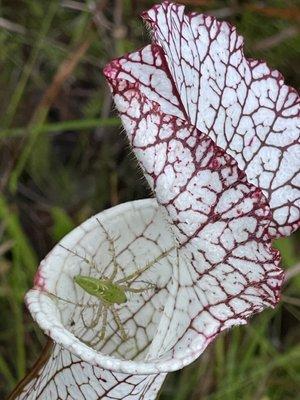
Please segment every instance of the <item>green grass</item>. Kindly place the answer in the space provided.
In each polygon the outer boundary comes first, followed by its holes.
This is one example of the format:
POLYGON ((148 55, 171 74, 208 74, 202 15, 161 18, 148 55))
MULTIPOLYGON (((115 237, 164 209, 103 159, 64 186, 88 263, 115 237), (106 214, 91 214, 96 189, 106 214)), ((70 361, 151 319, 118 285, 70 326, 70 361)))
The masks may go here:
MULTIPOLYGON (((1 310, 0 329, 0 398, 4 398, 34 363, 45 342, 45 337, 29 316, 23 301, 25 292, 32 286, 33 276, 39 262, 59 239, 89 216, 114 204, 148 196, 149 192, 141 180, 133 158, 129 153, 119 120, 111 110, 110 96, 100 70, 107 61, 127 51, 140 47, 149 41, 137 14, 155 2, 146 0, 138 2, 128 0, 123 2, 123 24, 126 28, 126 35, 117 39, 103 25, 95 26, 87 6, 80 11, 66 7, 72 2, 24 0, 26 1, 0 1, 0 17, 19 26, 20 30, 11 29, 8 24, 0 27, 0 110, 1 114, 0 147, 0 303, 1 310), (36 118, 35 113, 43 94, 50 84, 59 67, 86 38, 88 34, 93 34, 90 46, 62 87, 56 100, 36 118)), ((300 315, 299 302, 300 276, 296 276, 285 287, 283 292, 287 300, 292 298, 295 304, 284 302, 274 310, 268 310, 252 319, 249 326, 238 327, 221 335, 196 362, 183 370, 169 375, 161 393, 161 400, 297 400, 300 392, 300 315)), ((231 12, 228 18, 246 38, 247 52, 252 57, 263 58, 280 70, 295 87, 300 84, 298 52, 300 38, 299 34, 263 51, 253 51, 258 42, 296 24, 296 20, 270 17, 251 11, 247 6, 261 3, 257 1, 216 1, 207 2, 206 11, 225 8, 231 12)), ((282 253, 283 266, 288 269, 300 261, 299 234, 275 243, 282 253)), ((108 27, 115 15, 110 2, 104 13, 108 27)), ((268 7, 287 7, 287 1, 265 1, 268 7)), ((289 6, 296 5, 297 1, 288 1, 289 6)))

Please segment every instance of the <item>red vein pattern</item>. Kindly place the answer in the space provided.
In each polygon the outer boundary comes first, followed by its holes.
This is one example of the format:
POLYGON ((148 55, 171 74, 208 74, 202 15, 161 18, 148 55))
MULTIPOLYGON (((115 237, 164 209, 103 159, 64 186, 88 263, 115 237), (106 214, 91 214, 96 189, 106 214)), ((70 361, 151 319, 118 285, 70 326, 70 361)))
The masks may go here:
POLYGON ((100 399, 111 400, 128 400, 143 399, 147 400, 154 397, 159 389, 165 377, 165 374, 155 375, 133 375, 114 372, 90 364, 75 356, 67 350, 61 348, 60 346, 56 345, 48 361, 39 372, 39 376, 28 384, 17 399, 22 400, 34 400, 38 399, 51 400, 64 400, 68 399, 77 400, 96 400, 100 399))
MULTIPOLYGON (((283 78, 279 72, 271 69, 263 62, 245 58, 243 48, 243 38, 238 35, 235 28, 226 22, 221 22, 210 16, 194 13, 184 15, 184 6, 165 2, 144 13, 143 17, 151 26, 155 41, 163 50, 170 73, 172 82, 180 95, 180 100, 189 122, 211 138, 237 161, 239 168, 245 172, 249 182, 262 189, 270 205, 274 220, 270 225, 269 231, 274 236, 287 236, 300 225, 300 124, 299 120, 300 110, 300 101, 297 92, 292 88, 285 85, 283 78)), ((169 114, 174 115, 170 109, 169 114)))
MULTIPOLYGON (((275 306, 278 300, 282 277, 278 252, 272 249, 268 229, 271 219, 270 209, 261 191, 247 181, 245 174, 237 167, 236 161, 209 138, 181 118, 165 114, 159 104, 152 100, 153 94, 147 96, 141 88, 140 75, 132 60, 139 61, 142 66, 153 60, 158 65, 164 65, 159 59, 157 46, 149 47, 120 60, 116 60, 106 67, 105 74, 112 88, 115 103, 135 154, 141 165, 147 179, 159 202, 167 210, 179 246, 177 272, 175 265, 173 278, 177 281, 177 294, 166 303, 164 315, 152 344, 152 353, 161 357, 170 350, 175 358, 179 348, 189 349, 198 356, 219 332, 233 325, 246 323, 246 318, 268 306, 275 306), (139 77, 134 81, 133 76, 139 77)), ((164 86, 171 87, 166 74, 163 79, 164 86)), ((151 68, 146 67, 151 77, 151 68)))

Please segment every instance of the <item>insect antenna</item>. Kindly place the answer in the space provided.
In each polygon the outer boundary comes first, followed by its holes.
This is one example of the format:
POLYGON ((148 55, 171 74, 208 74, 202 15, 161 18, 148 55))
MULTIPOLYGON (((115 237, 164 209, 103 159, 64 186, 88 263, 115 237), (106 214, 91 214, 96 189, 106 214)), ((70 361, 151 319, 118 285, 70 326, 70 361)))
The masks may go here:
POLYGON ((113 237, 109 232, 107 228, 106 229, 104 225, 96 216, 96 219, 99 225, 104 232, 108 241, 112 242, 117 241, 120 237, 120 235, 116 236, 118 237, 113 237))
POLYGON ((61 244, 59 244, 59 246, 66 250, 75 256, 76 256, 88 264, 91 264, 91 261, 85 257, 79 254, 77 251, 73 250, 70 249, 66 247, 61 244))
POLYGON ((113 270, 109 278, 112 282, 113 281, 117 274, 119 269, 120 269, 120 266, 116 260, 116 254, 115 243, 113 242, 119 238, 114 239, 109 233, 108 231, 100 221, 97 217, 96 219, 97 221, 100 226, 104 232, 106 236, 106 238, 109 243, 109 252, 111 253, 113 266, 113 270))

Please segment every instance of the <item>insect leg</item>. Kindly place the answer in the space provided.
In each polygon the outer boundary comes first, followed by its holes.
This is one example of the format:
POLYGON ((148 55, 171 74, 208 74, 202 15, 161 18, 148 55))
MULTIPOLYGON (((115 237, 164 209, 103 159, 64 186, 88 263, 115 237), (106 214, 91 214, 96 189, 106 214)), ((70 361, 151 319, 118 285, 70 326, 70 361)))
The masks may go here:
POLYGON ((115 283, 118 284, 132 281, 136 279, 150 268, 156 263, 167 256, 170 252, 176 248, 176 246, 174 246, 167 250, 160 254, 160 255, 150 262, 147 263, 145 267, 139 269, 133 273, 128 275, 123 278, 116 281, 115 283))
POLYGON ((156 287, 156 285, 152 284, 150 284, 146 287, 140 288, 129 288, 125 287, 124 290, 126 292, 137 293, 141 293, 146 291, 150 289, 155 289, 156 287))
POLYGON ((70 300, 65 299, 53 293, 47 292, 46 293, 50 298, 54 298, 56 299, 72 305, 79 307, 83 307, 90 308, 96 307, 99 305, 93 304, 87 304, 77 303, 70 300))
POLYGON ((123 326, 119 316, 118 312, 114 306, 113 304, 111 310, 112 311, 115 321, 119 330, 120 330, 121 336, 124 341, 128 339, 128 337, 123 326))
POLYGON ((108 310, 107 306, 103 305, 103 311, 102 326, 101 328, 99 338, 100 336, 100 340, 104 340, 106 331, 107 322, 107 318, 108 310))
POLYGON ((98 310, 96 316, 92 321, 91 324, 87 325, 88 326, 86 327, 91 329, 95 327, 99 321, 100 320, 103 307, 103 304, 101 303, 98 308, 98 310))

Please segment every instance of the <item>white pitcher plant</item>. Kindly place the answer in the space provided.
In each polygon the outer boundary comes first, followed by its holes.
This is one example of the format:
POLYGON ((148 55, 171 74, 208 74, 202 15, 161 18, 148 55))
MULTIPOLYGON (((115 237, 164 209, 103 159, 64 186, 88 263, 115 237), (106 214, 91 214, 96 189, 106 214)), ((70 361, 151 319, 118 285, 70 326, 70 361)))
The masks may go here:
POLYGON ((183 6, 163 1, 142 15, 153 32, 153 42, 142 49, 113 61, 105 67, 104 72, 131 146, 156 198, 126 203, 102 212, 86 221, 63 239, 48 255, 38 268, 34 288, 26 294, 26 302, 34 319, 54 343, 42 361, 10 398, 55 400, 138 399, 155 399, 168 372, 182 368, 199 357, 209 343, 222 331, 235 325, 245 324, 249 317, 267 307, 274 307, 278 301, 283 278, 278 251, 271 246, 273 238, 288 235, 300 226, 300 188, 299 98, 295 90, 285 85, 280 73, 271 69, 263 62, 245 58, 242 38, 230 24, 202 14, 185 14, 183 6), (87 284, 96 285, 97 295, 78 281, 78 276, 90 278, 87 284))

